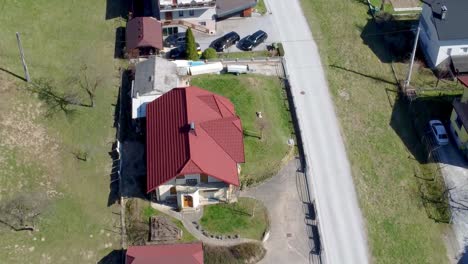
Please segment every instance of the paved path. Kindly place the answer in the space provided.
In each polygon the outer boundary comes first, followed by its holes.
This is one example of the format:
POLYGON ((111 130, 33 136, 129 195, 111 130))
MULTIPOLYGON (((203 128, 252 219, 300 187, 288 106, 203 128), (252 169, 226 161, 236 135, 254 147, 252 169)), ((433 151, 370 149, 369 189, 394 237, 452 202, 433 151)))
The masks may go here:
POLYGON ((254 188, 241 192, 241 196, 251 197, 262 201, 268 210, 270 222, 270 237, 265 241, 264 246, 267 250, 266 256, 259 262, 260 264, 293 263, 320 263, 320 256, 312 252, 316 244, 319 246, 318 237, 314 237, 314 229, 316 230, 314 213, 311 206, 304 174, 296 171, 300 166, 297 160, 292 160, 274 177, 254 188))
POLYGON ((306 156, 308 183, 315 199, 321 235, 325 257, 325 263, 353 263, 364 264, 369 262, 369 256, 365 228, 357 200, 350 169, 334 108, 324 75, 317 48, 298 0, 266 0, 267 5, 271 12, 273 22, 280 34, 280 38, 283 43, 290 82, 299 121, 299 126, 302 132, 303 145, 306 156))
POLYGON ((449 201, 452 213, 452 225, 455 235, 457 243, 457 248, 455 253, 458 259, 462 258, 462 254, 466 256, 457 263, 463 264, 468 263, 468 257, 466 257, 468 246, 468 164, 460 154, 456 148, 456 147, 451 144, 450 145, 444 146, 438 150, 441 162, 440 163, 442 174, 443 174, 446 186, 450 189, 449 194, 449 201))

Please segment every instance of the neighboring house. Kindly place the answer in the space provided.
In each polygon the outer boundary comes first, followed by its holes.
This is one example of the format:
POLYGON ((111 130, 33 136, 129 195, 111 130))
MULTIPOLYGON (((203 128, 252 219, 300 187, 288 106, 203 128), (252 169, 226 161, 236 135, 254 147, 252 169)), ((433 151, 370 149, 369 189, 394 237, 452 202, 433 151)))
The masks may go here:
POLYGON ((132 83, 131 89, 132 105, 132 119, 134 119, 146 117, 146 105, 168 91, 175 87, 184 87, 188 85, 188 81, 185 76, 179 76, 177 66, 175 63, 156 56, 150 56, 147 60, 137 63, 135 67, 135 77, 132 83))
POLYGON ((152 17, 136 17, 128 21, 126 29, 126 57, 131 58, 147 57, 151 55, 158 54, 161 49, 163 49, 162 24, 158 20, 152 17))
POLYGON ((236 115, 234 106, 228 99, 197 87, 175 88, 147 105, 146 134, 147 180, 147 193, 151 193, 160 202, 176 202, 180 209, 193 209, 205 204, 235 201, 239 183, 240 163, 245 163, 243 137, 243 132, 240 118, 236 115))
POLYGON ((468 22, 468 1, 464 0, 423 0, 424 4, 420 20, 421 33, 420 34, 420 43, 427 60, 431 68, 451 66, 453 61, 454 72, 460 72, 468 71, 468 65, 462 66, 460 63, 468 62, 468 32, 467 28, 468 22))
POLYGON ((256 5, 257 0, 159 0, 160 20, 162 21, 165 28, 165 33, 168 35, 179 32, 179 28, 191 28, 194 30, 208 34, 216 34, 216 19, 225 18, 232 16, 250 16, 252 12, 252 8, 256 5))
POLYGON ((468 152, 468 135, 467 131, 468 127, 468 75, 463 76, 458 76, 459 81, 463 83, 465 86, 464 92, 461 98, 454 100, 453 105, 454 108, 451 115, 450 122, 450 130, 458 146, 467 156, 468 152))
POLYGON ((174 264, 204 264, 203 248, 202 243, 192 243, 190 244, 164 244, 156 245, 134 246, 129 246, 126 252, 125 264, 174 264))

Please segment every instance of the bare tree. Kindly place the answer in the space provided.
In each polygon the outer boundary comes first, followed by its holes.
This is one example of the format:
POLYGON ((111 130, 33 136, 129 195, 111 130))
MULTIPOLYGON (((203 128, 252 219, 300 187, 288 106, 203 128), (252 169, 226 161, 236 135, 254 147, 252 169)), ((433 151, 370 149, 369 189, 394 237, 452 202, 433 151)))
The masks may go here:
POLYGON ((5 225, 15 231, 25 231, 27 230, 32 231, 36 231, 36 224, 37 220, 43 211, 46 207, 46 199, 45 195, 37 193, 31 194, 21 194, 4 203, 0 205, 0 223, 5 225))

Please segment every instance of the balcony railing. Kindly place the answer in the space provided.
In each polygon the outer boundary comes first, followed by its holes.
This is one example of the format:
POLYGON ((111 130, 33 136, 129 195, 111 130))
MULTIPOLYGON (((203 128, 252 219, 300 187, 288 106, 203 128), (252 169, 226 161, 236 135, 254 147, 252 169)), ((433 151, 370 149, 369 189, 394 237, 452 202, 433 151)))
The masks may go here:
POLYGON ((176 26, 181 26, 185 27, 190 28, 193 30, 195 30, 204 33, 209 34, 210 30, 207 28, 203 26, 192 23, 185 20, 165 20, 167 21, 162 21, 163 26, 169 26, 171 25, 176 26))
POLYGON ((216 1, 212 0, 214 1, 206 2, 201 2, 181 3, 177 3, 165 4, 161 3, 160 6, 161 11, 167 10, 184 9, 206 8, 207 8, 216 6, 216 1))

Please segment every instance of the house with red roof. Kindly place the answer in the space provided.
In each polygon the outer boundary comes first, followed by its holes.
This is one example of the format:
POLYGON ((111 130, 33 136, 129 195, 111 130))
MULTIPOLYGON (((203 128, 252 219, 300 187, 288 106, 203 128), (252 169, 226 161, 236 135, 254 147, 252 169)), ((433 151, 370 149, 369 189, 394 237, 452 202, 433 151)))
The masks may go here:
POLYGON ((193 243, 189 244, 176 244, 133 246, 128 247, 126 253, 125 264, 167 264, 171 263, 184 264, 203 264, 204 260, 202 243, 193 243))
POLYGON ((126 29, 126 56, 131 59, 135 58, 144 57, 149 57, 147 56, 158 54, 161 49, 163 49, 163 41, 162 26, 161 22, 156 19, 152 17, 136 17, 128 21, 126 29))
POLYGON ((183 88, 175 88, 159 97, 147 105, 146 114, 146 148, 147 170, 147 193, 153 194, 157 201, 177 203, 179 209, 193 209, 205 204, 236 201, 235 192, 239 184, 240 164, 245 162, 242 124, 240 118, 236 115, 234 106, 229 99, 197 87, 192 86, 183 88))

